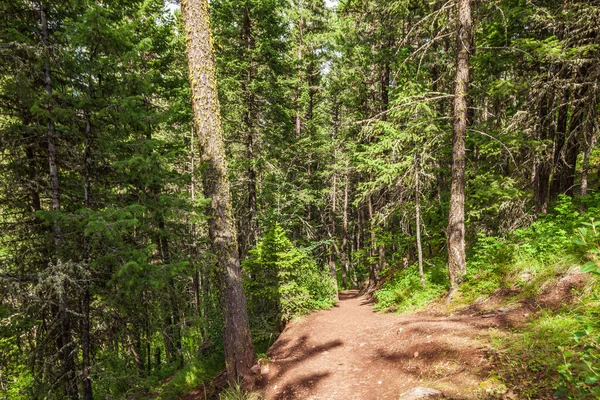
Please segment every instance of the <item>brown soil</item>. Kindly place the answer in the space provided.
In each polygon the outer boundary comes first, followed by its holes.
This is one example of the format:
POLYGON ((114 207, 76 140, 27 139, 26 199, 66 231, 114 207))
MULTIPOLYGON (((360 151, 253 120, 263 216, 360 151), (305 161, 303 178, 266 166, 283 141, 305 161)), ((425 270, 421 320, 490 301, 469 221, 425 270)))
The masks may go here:
MULTIPOLYGON (((506 301, 519 293, 519 288, 503 289, 458 311, 455 306, 437 303, 420 312, 402 315, 375 312, 367 297, 354 290, 341 293, 339 302, 333 309, 317 312, 289 324, 268 352, 269 360, 259 360, 261 375, 257 387, 267 399, 338 399, 342 400, 399 399, 401 394, 417 387, 425 387, 441 390, 446 398, 462 399, 501 398, 516 398, 511 392, 489 377, 493 367, 489 358, 491 329, 497 329, 510 334, 511 329, 522 325, 541 309, 558 309, 569 305, 585 285, 588 276, 573 271, 541 288, 539 296, 511 303, 506 301)), ((185 399, 216 398, 218 393, 226 384, 225 374, 221 375, 211 383, 181 397, 185 399)))
POLYGON ((454 398, 481 398, 493 386, 488 378, 491 367, 486 356, 490 328, 510 328, 529 316, 528 306, 505 308, 485 313, 462 313, 449 316, 426 312, 414 313, 401 316, 375 312, 367 300, 355 291, 340 293, 340 301, 333 309, 317 312, 288 326, 268 352, 271 362, 263 370, 262 388, 266 399, 398 399, 399 395, 415 387, 428 387, 442 390, 446 396, 454 398))

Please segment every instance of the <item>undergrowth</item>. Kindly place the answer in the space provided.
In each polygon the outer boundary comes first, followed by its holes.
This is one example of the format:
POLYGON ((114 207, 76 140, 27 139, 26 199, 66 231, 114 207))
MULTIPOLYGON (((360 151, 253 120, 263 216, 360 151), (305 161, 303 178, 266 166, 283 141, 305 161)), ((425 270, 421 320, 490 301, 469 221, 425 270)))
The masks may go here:
MULTIPOLYGON (((504 237, 480 237, 468 251, 467 274, 453 301, 453 309, 464 307, 502 291, 511 295, 504 300, 510 302, 539 296, 546 287, 572 271, 576 271, 583 265, 582 271, 600 275, 600 221, 593 220, 600 214, 600 195, 586 197, 586 211, 581 212, 577 201, 565 196, 558 200, 549 214, 540 218, 527 228, 517 230, 504 237)), ((575 295, 574 303, 552 310, 542 310, 523 326, 513 332, 499 332, 495 341, 496 350, 492 356, 495 377, 512 390, 516 398, 531 399, 591 399, 600 398, 600 306, 597 283, 592 278, 585 289, 575 295)), ((427 287, 421 286, 416 266, 396 272, 375 295, 378 302, 376 309, 404 312, 422 308, 446 293, 448 288, 445 260, 430 260, 426 273, 427 287)))
POLYGON ((213 378, 225 368, 224 357, 222 353, 216 353, 211 356, 187 363, 171 377, 157 382, 149 382, 147 383, 154 395, 153 398, 164 400, 178 399, 180 394, 189 392, 193 390, 208 384, 213 378))
POLYGON ((424 307, 447 290, 447 273, 442 260, 435 260, 436 264, 432 263, 424 269, 424 273, 427 283, 425 287, 421 284, 418 271, 415 267, 406 269, 396 274, 393 278, 386 281, 383 286, 375 294, 375 298, 377 302, 374 307, 376 310, 383 311, 409 312, 424 307))

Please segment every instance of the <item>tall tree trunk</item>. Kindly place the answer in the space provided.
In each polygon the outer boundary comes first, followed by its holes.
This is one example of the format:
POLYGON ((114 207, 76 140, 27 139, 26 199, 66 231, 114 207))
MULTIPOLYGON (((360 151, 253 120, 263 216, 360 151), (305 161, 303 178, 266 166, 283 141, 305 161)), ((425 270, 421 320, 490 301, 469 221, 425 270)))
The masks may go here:
POLYGON ((378 273, 380 273, 384 270, 385 266, 385 245, 386 244, 382 243, 378 246, 378 273))
POLYGON ((342 227, 343 231, 342 244, 342 285, 343 289, 347 289, 347 276, 349 268, 348 263, 349 256, 348 245, 348 211, 349 189, 349 174, 346 166, 344 191, 343 212, 342 227))
POLYGON ((468 123, 468 89, 470 77, 469 72, 469 59, 473 34, 471 5, 469 0, 458 0, 457 58, 456 63, 455 93, 453 115, 454 119, 452 157, 452 177, 447 237, 448 241, 448 264, 450 280, 453 292, 462 280, 466 272, 465 241, 464 208, 465 204, 465 140, 468 123))
POLYGON ((195 126, 199 136, 198 141, 207 168, 203 178, 204 194, 212 200, 208 209, 209 219, 209 234, 213 251, 217 259, 221 306, 224 319, 224 341, 226 368, 229 381, 234 382, 239 378, 251 381, 251 369, 254 359, 254 351, 249 328, 245 296, 243 292, 235 223, 233 215, 218 97, 215 64, 209 18, 209 9, 207 0, 185 0, 180 3, 187 37, 187 48, 190 84, 192 89, 192 102, 195 126))
POLYGON ((425 286, 426 282, 424 277, 423 264, 423 257, 421 237, 420 221, 421 217, 420 208, 420 187, 419 166, 418 154, 415 150, 415 214, 416 236, 416 240, 418 260, 418 264, 420 280, 422 285, 425 286))
MULTIPOLYGON (((50 67, 51 50, 46 9, 46 4, 42 2, 40 11, 41 21, 41 37, 46 54, 43 69, 45 91, 48 98, 47 142, 48 150, 48 160, 50 180, 52 210, 57 213, 60 209, 60 191, 57 158, 57 135, 52 113, 52 77, 50 67)), ((68 292, 64 279, 58 298, 58 317, 60 322, 59 326, 61 330, 57 344, 61 357, 66 396, 71 399, 79 399, 78 393, 77 378, 75 370, 74 349, 71 333, 71 323, 68 311, 68 304, 66 296, 68 292)), ((59 224, 56 220, 53 225, 53 232, 56 258, 55 262, 60 264, 60 250, 62 243, 62 232, 59 224)))
MULTIPOLYGON (((560 179, 560 192, 572 197, 574 194, 575 179, 577 158, 579 151, 579 137, 582 136, 585 138, 584 129, 584 119, 585 107, 580 104, 572 108, 569 126, 569 134, 567 139, 563 173, 560 179)), ((584 94, 578 91, 577 99, 581 99, 584 94)))
POLYGON ((303 77, 302 70, 303 48, 303 38, 304 20, 302 16, 301 16, 298 22, 298 33, 299 35, 298 40, 297 59, 298 67, 297 65, 298 85, 296 97, 296 106, 295 127, 296 139, 300 138, 302 134, 302 95, 303 77))
MULTIPOLYGON (((596 80, 591 89, 590 100, 591 106, 588 106, 586 121, 583 128, 584 130, 584 144, 585 142, 584 154, 582 162, 582 172, 580 192, 581 197, 587 196, 588 192, 588 178, 590 170, 590 159, 591 153, 597 142, 596 126, 596 122, 598 115, 598 106, 600 99, 599 100, 598 88, 600 81, 600 66, 597 66, 596 76, 596 80)), ((585 202, 581 202, 581 210, 585 209, 585 202)))
POLYGON ((568 116, 569 112, 570 89, 565 89, 561 98, 558 112, 556 132, 554 143, 553 160, 553 166, 552 181, 550 186, 549 201, 555 200, 561 192, 561 178, 564 173, 566 166, 565 158, 566 150, 565 146, 567 133, 568 116))
MULTIPOLYGON (((543 214, 547 212, 549 185, 551 170, 552 155, 543 153, 538 161, 535 168, 534 185, 534 202, 536 215, 543 214)), ((554 106, 554 94, 546 94, 541 102, 538 116, 539 122, 539 129, 538 136, 539 140, 543 142, 549 139, 553 141, 555 136, 554 125, 551 116, 551 111, 554 106)))
MULTIPOLYGON (((84 400, 93 400, 92 381, 90 375, 91 360, 90 353, 91 342, 90 327, 90 305, 91 299, 89 286, 90 286, 89 278, 84 284, 84 291, 82 301, 82 313, 83 317, 82 334, 82 378, 83 396, 84 400)), ((89 114, 86 111, 85 116, 86 123, 84 132, 85 138, 84 165, 84 207, 89 210, 90 204, 91 187, 90 174, 91 150, 91 123, 89 114)), ((84 231, 83 238, 83 259, 84 263, 88 269, 90 264, 89 255, 89 240, 84 231)))
MULTIPOLYGON (((29 185, 31 185, 30 191, 31 195, 30 211, 34 213, 37 211, 41 210, 41 203, 39 194, 39 190, 37 188, 35 166, 35 158, 33 148, 33 143, 29 143, 26 148, 27 170, 29 181, 29 185)), ((26 121, 25 125, 29 125, 26 121)))
POLYGON ((369 245, 369 285, 374 286, 377 282, 377 266, 374 261, 375 257, 376 239, 373 208, 372 197, 370 194, 368 197, 368 211, 369 223, 368 221, 370 238, 369 245))
MULTIPOLYGON (((181 321, 176 292, 175 281, 171 276, 168 281, 168 293, 169 301, 167 315, 165 319, 166 324, 165 329, 165 348, 169 350, 167 355, 177 362, 181 368, 183 365, 183 359, 181 339, 181 321)), ((171 256, 164 218, 161 214, 158 221, 159 235, 158 245, 161 251, 161 256, 163 263, 167 265, 171 263, 171 256)))

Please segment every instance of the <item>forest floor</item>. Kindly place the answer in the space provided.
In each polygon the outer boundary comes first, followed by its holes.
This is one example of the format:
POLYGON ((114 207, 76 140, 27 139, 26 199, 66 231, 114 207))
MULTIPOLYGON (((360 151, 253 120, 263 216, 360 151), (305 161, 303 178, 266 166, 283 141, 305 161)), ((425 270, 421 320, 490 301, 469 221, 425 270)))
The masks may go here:
POLYGON ((441 390, 446 398, 471 399, 488 397, 513 398, 513 394, 494 378, 492 360, 492 335, 509 334, 512 329, 521 325, 540 308, 552 308, 561 304, 572 294, 572 288, 583 284, 583 277, 578 274, 568 276, 535 298, 506 304, 506 300, 510 293, 500 293, 449 315, 448 308, 441 304, 431 306, 423 311, 403 315, 375 312, 367 298, 359 295, 358 291, 347 291, 340 294, 340 300, 334 308, 317 312, 289 324, 268 352, 269 361, 262 367, 262 379, 259 386, 266 399, 355 399, 359 400, 411 398, 400 396, 418 386, 441 390))

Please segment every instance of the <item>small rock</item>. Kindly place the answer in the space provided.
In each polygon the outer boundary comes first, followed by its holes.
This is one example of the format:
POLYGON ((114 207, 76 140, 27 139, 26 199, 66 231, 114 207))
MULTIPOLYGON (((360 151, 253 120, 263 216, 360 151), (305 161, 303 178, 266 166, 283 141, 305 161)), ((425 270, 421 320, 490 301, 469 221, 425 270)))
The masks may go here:
POLYGON ((419 352, 417 351, 415 351, 414 354, 414 358, 417 358, 419 356, 419 352))
POLYGON ((257 364, 251 367, 251 372, 255 374, 259 374, 260 371, 261 373, 261 369, 260 365, 257 364))
POLYGON ((407 400, 430 399, 436 399, 443 398, 443 393, 440 391, 435 389, 422 387, 416 387, 400 395, 399 400, 407 400))
POLYGON ((532 274, 526 272, 519 275, 519 279, 523 282, 527 283, 531 282, 532 278, 533 278, 532 274))

